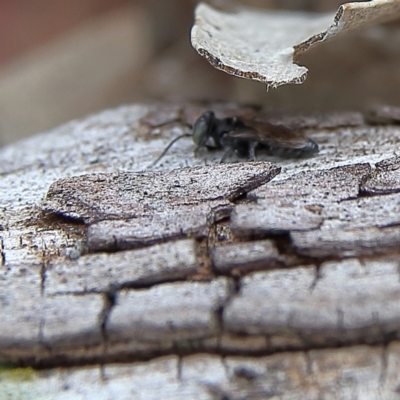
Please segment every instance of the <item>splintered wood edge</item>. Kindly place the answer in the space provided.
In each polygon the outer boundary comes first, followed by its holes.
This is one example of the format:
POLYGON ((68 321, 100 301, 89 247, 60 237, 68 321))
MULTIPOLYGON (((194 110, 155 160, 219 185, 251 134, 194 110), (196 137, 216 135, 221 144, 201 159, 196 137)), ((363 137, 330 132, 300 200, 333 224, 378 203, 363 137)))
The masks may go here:
POLYGON ((316 44, 330 39, 339 34, 379 22, 390 20, 400 16, 400 2, 396 0, 373 0, 369 2, 349 3, 342 4, 336 13, 321 14, 300 12, 274 11, 267 11, 242 7, 233 12, 217 10, 204 3, 199 3, 195 11, 195 22, 191 32, 191 39, 192 45, 199 54, 205 58, 216 68, 234 76, 263 82, 269 87, 275 88, 281 85, 292 83, 299 84, 303 83, 307 76, 308 68, 294 64, 300 55, 316 44))

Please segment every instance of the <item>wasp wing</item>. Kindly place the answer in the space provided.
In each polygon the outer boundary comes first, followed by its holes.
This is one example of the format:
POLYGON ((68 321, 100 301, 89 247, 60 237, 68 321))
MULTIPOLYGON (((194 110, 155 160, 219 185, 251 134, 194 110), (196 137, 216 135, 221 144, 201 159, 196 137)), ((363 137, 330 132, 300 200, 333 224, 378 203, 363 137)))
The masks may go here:
POLYGON ((253 141, 268 147, 273 151, 276 149, 292 149, 304 156, 313 154, 318 152, 318 144, 299 131, 284 125, 274 125, 267 122, 253 121, 243 120, 244 127, 229 132, 230 139, 253 141))
POLYGON ((229 132, 229 136, 234 139, 253 141, 272 147, 276 147, 297 149, 301 149, 309 147, 310 143, 317 144, 302 133, 290 127, 283 125, 275 125, 264 122, 243 120, 244 127, 229 132))

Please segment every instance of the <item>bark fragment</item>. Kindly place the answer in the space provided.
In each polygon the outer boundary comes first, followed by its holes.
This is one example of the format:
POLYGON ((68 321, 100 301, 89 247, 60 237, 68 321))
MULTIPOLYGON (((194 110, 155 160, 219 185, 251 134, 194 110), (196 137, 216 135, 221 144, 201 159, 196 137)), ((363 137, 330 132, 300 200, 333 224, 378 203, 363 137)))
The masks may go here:
POLYGON ((382 161, 376 164, 376 170, 372 177, 366 182, 362 185, 362 191, 366 193, 371 195, 384 194, 395 193, 400 191, 400 157, 393 157, 393 158, 382 161))
POLYGON ((307 68, 295 64, 300 54, 304 52, 317 43, 325 41, 350 30, 363 27, 373 23, 394 19, 400 15, 400 6, 396 0, 377 0, 372 2, 346 3, 340 6, 336 14, 324 14, 297 12, 269 11, 246 8, 242 7, 230 12, 215 9, 205 3, 200 3, 197 7, 195 13, 195 23, 192 29, 191 36, 192 46, 216 68, 235 76, 260 81, 273 88, 290 83, 301 83, 306 79, 307 68))
POLYGON ((163 172, 100 174, 82 176, 61 180, 51 185, 43 208, 47 211, 59 213, 65 216, 83 220, 89 225, 88 242, 90 249, 95 250, 111 248, 131 248, 192 234, 200 236, 205 234, 211 223, 229 215, 232 205, 231 201, 248 191, 270 180, 279 173, 280 169, 268 163, 257 162, 241 164, 226 164, 210 167, 201 167, 163 172))

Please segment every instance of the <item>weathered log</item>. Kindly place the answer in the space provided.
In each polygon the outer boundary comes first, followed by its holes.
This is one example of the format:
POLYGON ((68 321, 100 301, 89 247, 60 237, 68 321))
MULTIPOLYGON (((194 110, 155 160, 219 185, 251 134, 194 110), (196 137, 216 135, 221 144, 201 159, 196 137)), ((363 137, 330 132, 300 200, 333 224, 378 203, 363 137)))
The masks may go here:
POLYGON ((0 362, 8 366, 0 375, 0 396, 39 398, 169 398, 232 399, 251 398, 398 398, 400 383, 400 280, 400 190, 398 148, 400 140, 399 125, 368 125, 360 114, 338 114, 325 125, 323 116, 273 115, 267 111, 232 105, 130 105, 88 117, 0 150, 1 189, 0 362), (320 153, 309 159, 285 160, 260 154, 261 161, 251 163, 232 157, 227 164, 219 164, 222 152, 205 150, 194 156, 190 137, 179 141, 152 171, 147 169, 171 139, 188 130, 187 125, 208 108, 214 108, 219 116, 249 115, 253 118, 295 126, 320 144, 320 153), (49 367, 46 372, 14 367, 49 367))

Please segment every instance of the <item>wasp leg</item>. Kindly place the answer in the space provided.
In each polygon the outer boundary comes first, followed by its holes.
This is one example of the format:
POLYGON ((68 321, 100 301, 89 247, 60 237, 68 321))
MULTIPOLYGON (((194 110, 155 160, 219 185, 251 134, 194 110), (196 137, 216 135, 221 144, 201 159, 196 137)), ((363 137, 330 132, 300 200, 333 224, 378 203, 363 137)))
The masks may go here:
POLYGON ((228 149, 223 156, 220 161, 220 163, 224 163, 227 158, 231 156, 234 152, 234 148, 233 147, 229 147, 228 149))
POLYGON ((255 151, 258 144, 257 142, 250 142, 249 147, 249 152, 248 157, 249 161, 256 161, 256 153, 255 151))

